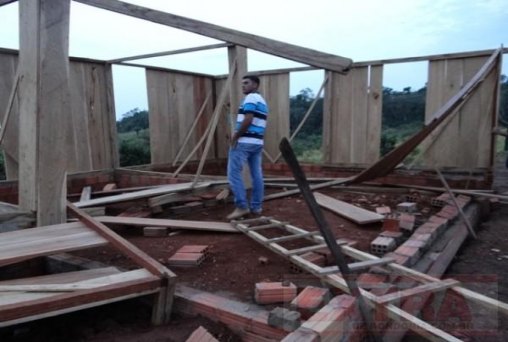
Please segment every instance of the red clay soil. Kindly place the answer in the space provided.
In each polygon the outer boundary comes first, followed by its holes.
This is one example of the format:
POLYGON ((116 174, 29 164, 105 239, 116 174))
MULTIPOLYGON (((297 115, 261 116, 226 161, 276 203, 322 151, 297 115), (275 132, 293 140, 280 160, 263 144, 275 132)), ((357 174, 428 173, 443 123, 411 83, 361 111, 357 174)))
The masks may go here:
MULTIPOLYGON (((210 257, 197 268, 170 268, 177 274, 179 283, 210 292, 221 293, 232 298, 247 302, 253 301, 254 284, 261 281, 278 281, 290 279, 300 286, 317 281, 313 276, 291 273, 290 263, 243 234, 182 231, 175 235, 161 238, 142 237, 142 228, 132 226, 115 229, 123 236, 163 264, 180 247, 191 244, 210 246, 210 257), (259 257, 268 257, 268 263, 259 263, 259 257)), ((175 316, 169 325, 161 327, 150 327, 150 306, 140 304, 136 301, 128 301, 58 317, 20 325, 0 332, 0 341, 184 341, 200 324, 221 341, 238 341, 239 339, 224 326, 202 318, 187 318, 175 316)), ((508 247, 508 208, 503 208, 505 216, 494 216, 481 232, 477 241, 467 243, 450 272, 455 274, 476 272, 480 274, 497 274, 499 278, 498 288, 500 300, 507 301, 508 267, 506 267, 508 247), (498 224, 504 220, 506 229, 500 229, 498 224), (502 252, 491 252, 497 248, 502 252)), ((311 231, 318 229, 301 196, 294 196, 265 202, 263 214, 311 231)), ((347 238, 357 242, 356 248, 367 251, 371 241, 381 232, 381 223, 360 227, 328 211, 324 211, 328 224, 337 238, 347 238)), ((377 206, 387 205, 393 208, 405 198, 400 194, 360 194, 343 193, 328 189, 322 192, 374 211, 377 206)), ((95 260, 129 269, 134 265, 123 256, 109 248, 95 248, 77 254, 95 260)), ((198 220, 222 221, 233 208, 232 204, 223 204, 216 207, 203 209, 189 214, 175 216, 163 215, 168 218, 198 220)), ((419 207, 423 220, 435 211, 429 205, 430 198, 422 197, 419 207)), ((481 292, 482 288, 474 289, 481 292)))

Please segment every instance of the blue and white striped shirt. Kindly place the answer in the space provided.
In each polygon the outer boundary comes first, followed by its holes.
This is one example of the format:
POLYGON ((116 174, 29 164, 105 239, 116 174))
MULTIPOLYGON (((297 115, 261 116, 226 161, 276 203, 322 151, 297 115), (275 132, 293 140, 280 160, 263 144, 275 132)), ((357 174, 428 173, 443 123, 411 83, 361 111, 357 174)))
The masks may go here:
POLYGON ((248 93, 240 106, 236 122, 236 131, 238 131, 245 117, 245 114, 253 114, 253 119, 251 124, 246 131, 238 140, 239 143, 247 143, 263 145, 263 141, 266 125, 268 113, 268 107, 263 97, 258 93, 248 93))

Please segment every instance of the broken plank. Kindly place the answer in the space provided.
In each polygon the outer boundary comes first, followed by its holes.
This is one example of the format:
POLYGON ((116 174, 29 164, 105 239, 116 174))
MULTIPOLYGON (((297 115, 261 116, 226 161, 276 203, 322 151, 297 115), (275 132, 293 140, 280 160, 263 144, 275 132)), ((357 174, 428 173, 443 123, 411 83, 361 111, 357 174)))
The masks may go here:
POLYGON ((163 186, 152 189, 142 190, 124 194, 121 194, 84 201, 80 201, 72 204, 78 208, 101 205, 112 203, 123 202, 143 198, 160 195, 173 192, 178 192, 188 190, 192 188, 194 189, 199 188, 205 188, 213 184, 209 182, 200 183, 193 187, 191 182, 186 182, 188 183, 172 184, 163 186))
POLYGON ((86 201, 91 199, 91 194, 92 190, 91 186, 85 186, 82 190, 80 197, 80 202, 82 201, 86 201))
POLYGON ((104 216, 95 217, 96 220, 103 223, 118 224, 141 226, 168 227, 182 229, 225 232, 239 233, 240 231, 235 228, 228 222, 206 221, 192 221, 184 220, 164 219, 142 218, 126 217, 104 216))
POLYGON ((314 192, 314 195, 318 204, 323 207, 329 210, 358 224, 365 224, 382 221, 384 218, 384 216, 361 208, 325 195, 318 192, 314 192))

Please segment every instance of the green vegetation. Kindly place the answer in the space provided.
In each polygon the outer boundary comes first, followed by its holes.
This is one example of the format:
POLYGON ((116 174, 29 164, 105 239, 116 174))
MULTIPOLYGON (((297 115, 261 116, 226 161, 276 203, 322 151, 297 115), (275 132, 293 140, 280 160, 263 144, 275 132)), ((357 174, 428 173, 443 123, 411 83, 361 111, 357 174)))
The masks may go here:
MULTIPOLYGON (((381 142, 380 151, 382 155, 387 153, 421 129, 424 123, 426 89, 425 87, 415 91, 408 87, 399 92, 389 88, 383 88, 383 113, 381 142)), ((119 134, 120 158, 121 166, 136 165, 150 163, 148 120, 148 111, 136 109, 124 114, 121 120, 116 123, 119 134)), ((292 143, 294 151, 301 161, 316 163, 322 161, 322 154, 321 149, 322 139, 323 99, 319 97, 311 114, 292 143)), ((298 95, 290 97, 290 130, 291 134, 295 131, 301 120, 316 97, 311 90, 306 87, 298 95)), ((501 126, 508 127, 508 76, 501 76, 500 121, 501 126)))

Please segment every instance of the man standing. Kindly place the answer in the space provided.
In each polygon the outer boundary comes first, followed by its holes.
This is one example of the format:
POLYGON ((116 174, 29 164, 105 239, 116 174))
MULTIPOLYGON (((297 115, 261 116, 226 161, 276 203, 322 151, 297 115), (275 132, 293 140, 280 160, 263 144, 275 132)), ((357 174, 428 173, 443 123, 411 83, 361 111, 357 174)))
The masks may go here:
POLYGON ((256 214, 260 214, 262 210, 262 204, 264 193, 264 189, 262 169, 262 161, 263 141, 266 125, 268 112, 268 108, 265 100, 258 92, 259 82, 259 78, 255 76, 244 76, 242 80, 242 92, 246 95, 240 107, 237 116, 235 132, 232 138, 228 159, 228 167, 227 171, 229 184, 234 196, 235 210, 226 218, 230 220, 237 219, 250 213, 256 214), (242 170, 246 161, 249 165, 252 182, 252 189, 250 207, 247 201, 246 190, 242 178, 242 170))

